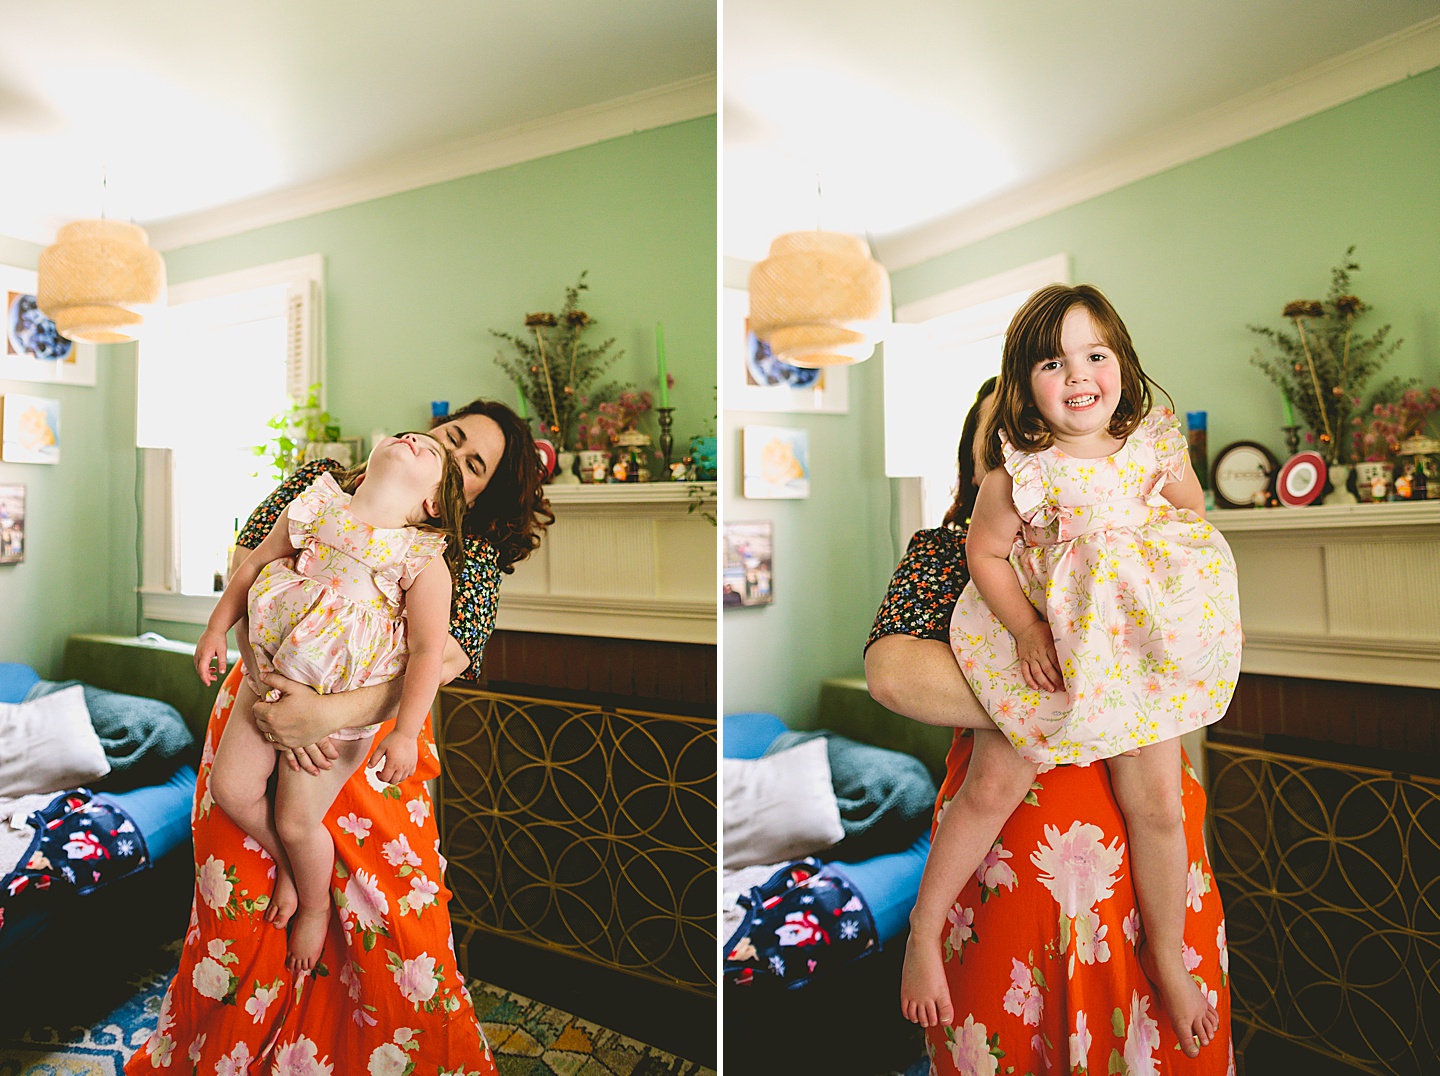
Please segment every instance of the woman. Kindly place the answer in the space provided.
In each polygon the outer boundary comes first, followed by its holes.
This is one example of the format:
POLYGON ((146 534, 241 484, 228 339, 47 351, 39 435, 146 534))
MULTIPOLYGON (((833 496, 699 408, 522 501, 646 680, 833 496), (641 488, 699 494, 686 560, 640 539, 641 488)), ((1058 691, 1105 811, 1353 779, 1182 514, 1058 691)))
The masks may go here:
MULTIPOLYGON (((237 663, 220 690, 207 732, 193 812, 197 882, 190 926, 177 974, 162 1003, 157 1030, 125 1067, 131 1075, 169 1068, 223 1076, 277 1072, 290 1076, 401 1075, 412 1062, 417 1076, 493 1076, 496 1070, 457 969, 434 812, 424 782, 440 772, 429 718, 421 734, 420 762, 414 774, 398 786, 383 785, 363 766, 345 785, 326 818, 337 851, 332 891, 336 909, 316 970, 296 976, 287 971, 285 923, 266 919, 274 865, 213 803, 207 784, 213 752, 228 719, 242 669, 237 663)), ((466 562, 455 582, 445 680, 477 666, 493 625, 500 575, 532 552, 553 517, 544 498, 534 442, 525 423, 503 404, 479 399, 433 428, 461 466, 466 500, 466 562)), ((257 705, 257 724, 291 763, 311 771, 328 766, 335 753, 324 737, 342 727, 394 719, 404 679, 324 697, 275 676, 265 681, 283 693, 278 703, 257 705)), ((238 537, 237 557, 247 556, 288 503, 323 471, 340 469, 333 460, 303 466, 258 508, 238 537)))
MULTIPOLYGON (((933 1074, 1060 1072, 1116 1072, 1122 1059, 1130 1076, 1153 1073, 1219 1076, 1233 1072, 1224 918, 1202 837, 1205 795, 1187 760, 1182 779, 1189 885, 1185 930, 1186 965, 1220 1012, 1220 1031, 1195 1059, 1185 1058, 1136 957, 1137 921, 1124 824, 1104 766, 1060 767, 1040 774, 1030 797, 1011 817, 983 865, 956 897, 944 939, 946 977, 955 1009, 954 1024, 926 1029, 933 1074)), ((994 727, 971 691, 948 646, 951 611, 968 578, 963 554, 966 528, 980 480, 977 431, 988 426, 995 378, 984 383, 965 421, 958 452, 959 480, 956 497, 940 528, 916 532, 891 582, 868 641, 865 659, 867 681, 876 701, 914 720, 957 728, 936 807, 937 819, 965 777, 972 741, 965 729, 994 727)))

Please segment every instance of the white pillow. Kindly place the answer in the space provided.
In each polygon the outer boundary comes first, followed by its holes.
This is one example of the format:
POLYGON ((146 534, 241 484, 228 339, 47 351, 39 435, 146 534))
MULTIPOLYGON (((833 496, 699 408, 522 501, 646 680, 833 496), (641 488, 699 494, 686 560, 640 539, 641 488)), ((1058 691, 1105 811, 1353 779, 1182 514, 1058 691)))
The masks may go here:
POLYGON ((771 756, 755 760, 723 759, 723 866, 728 869, 799 859, 835 845, 845 836, 831 778, 825 738, 809 740, 771 756))
POLYGON ((110 767, 101 743, 91 723, 81 684, 26 702, 0 705, 0 796, 11 797, 35 793, 55 792, 79 786, 110 773, 110 767))

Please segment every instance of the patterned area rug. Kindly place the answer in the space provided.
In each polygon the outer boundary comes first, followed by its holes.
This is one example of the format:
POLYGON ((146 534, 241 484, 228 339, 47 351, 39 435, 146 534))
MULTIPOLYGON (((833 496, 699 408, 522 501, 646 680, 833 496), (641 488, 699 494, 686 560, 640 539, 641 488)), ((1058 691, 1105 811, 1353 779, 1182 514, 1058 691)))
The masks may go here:
MULTIPOLYGON (((715 1076, 714 1071, 498 987, 472 980, 469 990, 496 1058, 500 1076, 715 1076)), ((150 973, 130 982, 135 992, 127 1001, 91 1026, 62 1029, 35 1026, 0 1044, 0 1076, 121 1076, 123 1065, 156 1026, 161 998, 175 970, 172 963, 167 971, 150 973)), ((169 951, 178 961, 178 942, 169 951)))

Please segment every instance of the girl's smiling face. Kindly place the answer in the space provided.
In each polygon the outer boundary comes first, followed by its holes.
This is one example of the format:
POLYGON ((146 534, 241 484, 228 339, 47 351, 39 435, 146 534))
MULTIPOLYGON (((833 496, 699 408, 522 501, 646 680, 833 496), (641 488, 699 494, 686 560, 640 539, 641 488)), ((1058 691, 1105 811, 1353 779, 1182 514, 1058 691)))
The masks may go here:
POLYGON ((1114 441, 1109 432, 1109 425, 1121 398, 1121 378, 1119 361, 1114 350, 1103 341, 1088 309, 1082 304, 1076 304, 1066 312, 1061 327, 1061 355, 1037 362, 1031 370, 1030 388, 1037 409, 1057 442, 1070 447, 1110 449, 1114 441))

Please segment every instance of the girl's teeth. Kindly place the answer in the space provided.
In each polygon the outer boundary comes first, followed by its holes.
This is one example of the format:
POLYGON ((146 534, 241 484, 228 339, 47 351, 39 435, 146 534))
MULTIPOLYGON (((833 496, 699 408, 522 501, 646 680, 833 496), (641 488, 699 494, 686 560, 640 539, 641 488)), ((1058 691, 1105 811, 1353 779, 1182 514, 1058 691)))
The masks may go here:
POLYGON ((1067 406, 1087 406, 1095 401, 1096 397, 1092 396, 1077 397, 1067 401, 1067 406))

